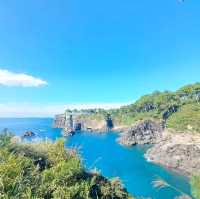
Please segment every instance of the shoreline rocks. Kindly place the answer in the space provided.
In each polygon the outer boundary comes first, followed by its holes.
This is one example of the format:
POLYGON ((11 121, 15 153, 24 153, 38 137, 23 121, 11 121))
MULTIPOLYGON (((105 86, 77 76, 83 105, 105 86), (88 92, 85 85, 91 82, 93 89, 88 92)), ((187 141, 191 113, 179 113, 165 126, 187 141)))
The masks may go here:
POLYGON ((126 132, 131 128, 129 126, 125 126, 115 125, 113 129, 111 130, 118 133, 122 133, 126 132))
POLYGON ((65 126, 66 118, 65 114, 58 114, 57 116, 56 114, 53 122, 53 126, 51 127, 56 128, 64 128, 65 126))
POLYGON ((22 136, 23 138, 28 137, 32 137, 36 135, 34 132, 30 131, 26 131, 22 136))
POLYGON ((63 127, 62 134, 64 137, 72 136, 76 133, 75 132, 72 128, 64 128, 63 127))
POLYGON ((151 120, 147 120, 143 121, 130 128, 127 132, 121 134, 117 141, 121 144, 127 146, 132 146, 138 144, 153 144, 157 143, 162 140, 162 135, 163 129, 161 124, 153 121, 151 120))
POLYGON ((195 173, 199 173, 200 171, 200 136, 193 135, 189 134, 169 134, 167 131, 166 134, 165 139, 159 143, 156 144, 146 151, 145 157, 147 160, 174 170, 179 172, 189 177, 195 173))
MULTIPOLYGON (((122 145, 128 146, 132 146, 138 144, 142 145, 147 144, 153 145, 145 152, 145 158, 149 161, 163 166, 173 170, 177 171, 186 176, 190 176, 194 173, 200 173, 200 135, 193 135, 190 133, 173 132, 168 129, 164 129, 163 123, 149 119, 138 122, 133 126, 131 128, 126 126, 118 126, 112 125, 112 131, 119 132, 121 136, 116 140, 122 145)), ((74 130, 67 125, 66 115, 60 115, 56 118, 54 127, 63 129, 62 136, 72 136, 76 133, 75 129, 81 129, 81 130, 90 132, 95 133, 103 133, 107 132, 106 124, 106 120, 102 119, 100 120, 92 119, 89 117, 82 117, 76 116, 73 121, 75 128, 74 130)))

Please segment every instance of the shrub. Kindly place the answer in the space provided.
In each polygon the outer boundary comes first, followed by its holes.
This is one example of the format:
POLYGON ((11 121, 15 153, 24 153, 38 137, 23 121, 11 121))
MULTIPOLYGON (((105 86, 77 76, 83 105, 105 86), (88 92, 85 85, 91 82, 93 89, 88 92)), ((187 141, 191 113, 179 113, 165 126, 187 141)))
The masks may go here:
POLYGON ((109 199, 113 198, 120 199, 126 199, 131 198, 119 181, 110 181, 99 174, 87 172, 83 167, 80 159, 77 154, 68 149, 65 149, 63 140, 59 140, 54 143, 44 143, 30 144, 32 143, 11 144, 11 136, 5 134, 0 136, 0 199, 59 199, 109 199))
POLYGON ((197 199, 200 199, 200 175, 195 175, 197 176, 193 176, 191 182, 192 188, 192 192, 193 196, 197 199))
POLYGON ((167 127, 172 128, 179 131, 187 131, 200 132, 200 107, 198 103, 194 103, 190 104, 187 104, 181 107, 179 111, 175 113, 168 119, 167 123, 167 127))

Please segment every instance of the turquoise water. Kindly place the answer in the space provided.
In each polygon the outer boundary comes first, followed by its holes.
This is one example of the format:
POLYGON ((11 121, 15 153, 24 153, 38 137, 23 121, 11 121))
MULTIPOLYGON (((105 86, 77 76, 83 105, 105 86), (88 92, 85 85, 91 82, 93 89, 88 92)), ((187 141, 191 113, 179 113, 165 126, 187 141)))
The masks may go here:
MULTIPOLYGON (((158 191, 152 187, 152 182, 156 176, 159 176, 183 191, 190 194, 190 187, 187 178, 184 177, 164 168, 148 162, 144 159, 144 154, 145 148, 140 146, 129 148, 123 147, 116 143, 117 133, 98 134, 83 132, 69 138, 66 142, 67 147, 78 147, 83 160, 83 162, 87 169, 92 169, 97 168, 104 176, 111 177, 119 176, 125 186, 130 193, 136 195, 136 196, 151 197, 155 199, 172 199, 180 194, 168 188, 164 189, 158 191)), ((26 119, 0 119, 0 130, 8 128, 17 135, 20 135, 27 130, 31 130, 36 133, 39 137, 43 138, 47 137, 54 140, 57 138, 61 137, 61 129, 51 129, 52 119, 38 119, 28 118, 26 119)))

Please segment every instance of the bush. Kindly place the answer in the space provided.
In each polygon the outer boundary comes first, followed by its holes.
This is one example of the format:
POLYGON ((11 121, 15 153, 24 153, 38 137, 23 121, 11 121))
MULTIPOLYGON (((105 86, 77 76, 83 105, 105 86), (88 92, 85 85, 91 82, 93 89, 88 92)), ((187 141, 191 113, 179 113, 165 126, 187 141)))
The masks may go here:
POLYGON ((119 199, 127 199, 131 197, 118 181, 110 181, 99 174, 87 172, 83 167, 80 159, 74 151, 74 150, 65 149, 63 140, 59 140, 53 144, 51 143, 25 144, 24 143, 18 144, 11 144, 11 136, 5 134, 0 136, 0 199, 54 199, 99 199, 110 199, 114 198, 119 199))
POLYGON ((12 198, 26 198, 26 193, 30 191, 34 193, 39 185, 40 179, 40 175, 38 172, 31 159, 26 158, 20 155, 18 156, 9 152, 5 149, 1 149, 0 152, 0 194, 1 198, 7 198, 5 197, 12 198))
POLYGON ((187 104, 181 107, 179 111, 175 113, 168 119, 167 123, 167 127, 172 128, 179 131, 185 131, 200 132, 200 107, 198 103, 194 103, 190 104, 187 104))
POLYGON ((7 147, 11 142, 11 138, 14 136, 7 130, 9 129, 4 129, 0 134, 0 148, 3 147, 7 147))
POLYGON ((197 199, 200 199, 200 175, 196 176, 194 176, 191 181, 192 189, 193 196, 197 199))

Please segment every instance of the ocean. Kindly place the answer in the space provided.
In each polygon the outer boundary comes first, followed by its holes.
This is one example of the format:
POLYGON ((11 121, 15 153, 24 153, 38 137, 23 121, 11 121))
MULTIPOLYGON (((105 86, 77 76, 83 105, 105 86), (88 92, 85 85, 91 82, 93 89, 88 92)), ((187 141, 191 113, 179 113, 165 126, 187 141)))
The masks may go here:
MULTIPOLYGON (((141 197, 150 197, 153 199, 172 199, 181 194, 170 188, 166 188, 158 190, 153 187, 152 183, 158 176, 182 191, 190 195, 191 194, 190 189, 189 181, 186 177, 179 174, 168 169, 151 163, 145 160, 144 153, 148 146, 136 146, 129 148, 120 145, 115 141, 119 134, 114 132, 110 132, 101 134, 85 132, 79 132, 75 136, 67 138, 65 142, 67 147, 75 147, 79 149, 79 153, 82 159, 84 166, 89 170, 95 169, 99 171, 108 178, 119 177, 126 188, 133 195, 141 197)), ((36 134, 38 138, 55 140, 62 137, 61 129, 52 129, 53 118, 0 118, 0 131, 7 128, 16 135, 21 135, 26 131, 32 131, 36 134)))

